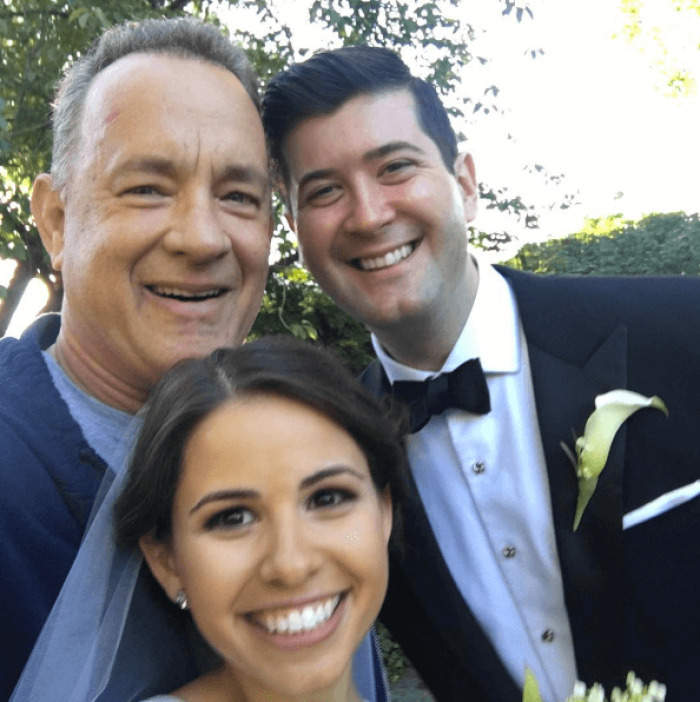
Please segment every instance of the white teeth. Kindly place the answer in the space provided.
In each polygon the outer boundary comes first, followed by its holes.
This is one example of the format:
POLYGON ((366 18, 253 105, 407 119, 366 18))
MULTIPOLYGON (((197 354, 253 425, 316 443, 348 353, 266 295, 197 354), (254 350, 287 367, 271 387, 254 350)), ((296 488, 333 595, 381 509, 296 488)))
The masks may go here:
POLYGON ((302 615, 302 622, 304 630, 309 630, 315 627, 317 619, 315 609, 310 606, 304 608, 302 615))
POLYGON ((359 266, 362 270, 374 270, 388 267, 396 264, 408 257, 415 249, 415 244, 406 244, 380 257, 357 259, 359 266))
POLYGON ((219 288, 201 292, 194 292, 182 289, 160 286, 151 286, 150 289, 156 294, 165 296, 197 299, 211 297, 219 295, 223 291, 219 288))
POLYGON ((303 623, 301 614, 297 611, 293 611, 288 615, 289 629, 289 633, 296 633, 303 628, 303 623))
POLYGON ((300 610, 292 610, 285 616, 276 616, 269 614, 263 616, 258 619, 270 633, 286 634, 284 633, 294 634, 304 631, 311 631, 327 621, 332 615, 339 603, 341 597, 338 595, 316 606, 309 605, 300 610))

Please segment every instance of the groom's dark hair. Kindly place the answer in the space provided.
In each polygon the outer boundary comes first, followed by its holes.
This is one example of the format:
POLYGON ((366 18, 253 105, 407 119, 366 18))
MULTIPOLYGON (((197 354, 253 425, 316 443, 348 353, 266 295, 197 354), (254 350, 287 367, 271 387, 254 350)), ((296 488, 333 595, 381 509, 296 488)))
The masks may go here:
POLYGON ((263 120, 272 156, 278 169, 278 176, 288 188, 290 174, 284 151, 287 138, 297 125, 312 117, 332 114, 350 99, 360 95, 386 93, 399 90, 408 90, 413 97, 417 119, 422 130, 436 145, 449 172, 454 174, 454 163, 458 155, 457 140, 444 107, 432 85, 413 75, 399 56, 388 49, 358 45, 318 53, 302 63, 293 65, 275 76, 269 84, 263 98, 263 120))

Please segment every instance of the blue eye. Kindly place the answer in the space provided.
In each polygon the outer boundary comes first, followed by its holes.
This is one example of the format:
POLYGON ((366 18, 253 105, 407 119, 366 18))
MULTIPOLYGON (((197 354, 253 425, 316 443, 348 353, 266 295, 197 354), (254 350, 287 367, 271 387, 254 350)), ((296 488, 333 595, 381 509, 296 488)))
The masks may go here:
POLYGON ((256 519, 255 515, 248 508, 242 507, 234 507, 222 511, 214 515, 206 521, 205 527, 210 530, 220 529, 225 530, 233 530, 248 526, 253 523, 256 519))

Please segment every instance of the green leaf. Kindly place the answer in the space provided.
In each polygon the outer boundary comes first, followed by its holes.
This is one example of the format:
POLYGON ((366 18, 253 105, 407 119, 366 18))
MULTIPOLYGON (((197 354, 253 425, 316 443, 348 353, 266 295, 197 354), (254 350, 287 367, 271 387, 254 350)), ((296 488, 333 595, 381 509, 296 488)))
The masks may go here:
POLYGON ((103 28, 106 28, 110 26, 110 23, 102 9, 98 7, 95 7, 94 10, 95 15, 97 16, 103 28))

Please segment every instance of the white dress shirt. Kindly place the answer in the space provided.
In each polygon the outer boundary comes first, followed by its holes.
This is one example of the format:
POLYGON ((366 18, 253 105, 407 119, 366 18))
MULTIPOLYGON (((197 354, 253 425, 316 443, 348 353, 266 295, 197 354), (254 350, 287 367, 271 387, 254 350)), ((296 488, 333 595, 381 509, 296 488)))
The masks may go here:
MULTIPOLYGON (((487 379, 492 409, 486 416, 453 409, 431 419, 425 427, 408 439, 408 454, 412 472, 433 530, 452 577, 515 681, 522 686, 526 665, 536 674, 544 702, 560 702, 571 694, 576 677, 573 642, 564 600, 561 571, 556 547, 547 474, 536 413, 528 353, 513 294, 504 279, 490 265, 479 263, 480 278, 474 305, 464 328, 441 371, 448 372, 470 359, 479 356, 487 379)), ((417 370, 393 361, 373 335, 373 345, 391 383, 398 380, 422 380, 438 374, 417 370)))

